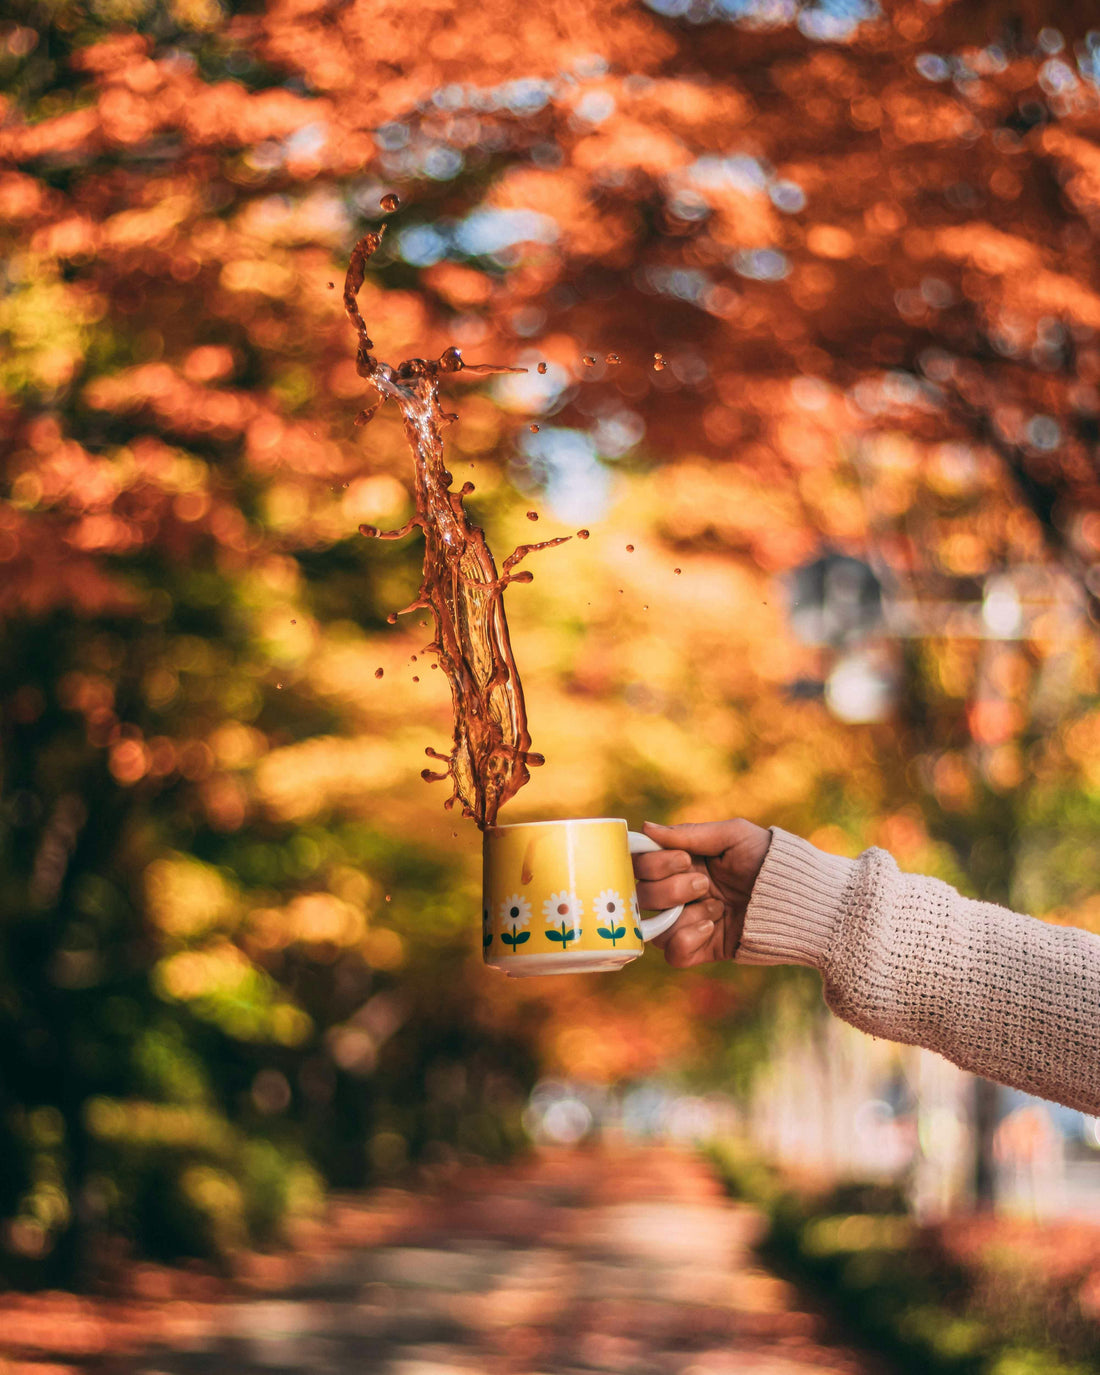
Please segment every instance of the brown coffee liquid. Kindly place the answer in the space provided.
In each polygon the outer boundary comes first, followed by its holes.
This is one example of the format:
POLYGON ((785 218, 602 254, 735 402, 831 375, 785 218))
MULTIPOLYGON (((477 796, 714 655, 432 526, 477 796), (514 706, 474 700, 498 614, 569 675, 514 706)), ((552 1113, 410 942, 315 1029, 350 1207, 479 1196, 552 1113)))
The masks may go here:
POLYGON ((435 634, 430 646, 450 683, 454 719, 453 742, 449 756, 430 749, 425 753, 446 765, 443 771, 422 770, 427 781, 450 779, 453 791, 445 806, 456 803, 483 829, 495 823, 498 811, 529 779, 528 769, 545 761, 532 751, 521 684, 511 648, 503 600, 504 589, 512 582, 530 582, 532 573, 511 571, 531 552, 566 542, 568 535, 517 547, 498 571, 482 530, 471 523, 463 501, 470 484, 454 493, 444 459, 442 429, 457 417, 440 408, 440 377, 462 371, 478 374, 523 372, 527 369, 465 364, 458 349, 449 347, 436 362, 411 358, 394 367, 376 358, 357 300, 369 257, 379 248, 385 225, 359 240, 352 253, 344 285, 344 306, 358 337, 357 372, 379 392, 380 401, 361 417, 364 424, 388 399, 399 405, 414 461, 416 513, 402 529, 383 532, 372 526, 359 527, 366 536, 398 540, 418 527, 424 535, 423 579, 416 600, 400 614, 426 608, 434 616, 435 634))

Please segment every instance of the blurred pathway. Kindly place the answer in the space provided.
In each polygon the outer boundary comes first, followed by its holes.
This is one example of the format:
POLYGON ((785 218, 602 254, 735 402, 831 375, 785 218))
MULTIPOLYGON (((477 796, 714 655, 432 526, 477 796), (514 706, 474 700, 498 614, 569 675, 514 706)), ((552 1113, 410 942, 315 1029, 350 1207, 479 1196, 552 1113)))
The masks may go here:
POLYGON ((433 1199, 387 1192, 380 1196, 390 1222, 383 1243, 331 1259, 308 1279, 280 1293, 217 1305, 208 1322, 125 1364, 130 1375, 352 1375, 594 1375, 808 1375, 813 1372, 884 1375, 885 1367, 830 1340, 823 1320, 801 1305, 797 1291, 758 1267, 749 1249, 762 1223, 750 1207, 728 1201, 704 1165, 690 1155, 658 1149, 544 1153, 518 1166, 465 1170, 433 1199))

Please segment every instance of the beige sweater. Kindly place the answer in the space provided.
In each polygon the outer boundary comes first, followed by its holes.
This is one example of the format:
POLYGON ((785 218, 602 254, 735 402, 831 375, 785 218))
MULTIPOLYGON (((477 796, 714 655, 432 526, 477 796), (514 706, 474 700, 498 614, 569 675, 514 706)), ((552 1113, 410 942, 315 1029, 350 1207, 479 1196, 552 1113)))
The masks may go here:
POLYGON ((749 904, 737 961, 759 965, 790 963, 812 966, 823 975, 825 1002, 839 1017, 870 1034, 934 1050, 967 1070, 1089 1113, 1100 1114, 1100 938, 1079 929, 1055 927, 990 903, 965 898, 941 880, 901 872, 889 853, 872 848, 854 860, 829 855, 794 835, 772 827, 772 841, 749 904))

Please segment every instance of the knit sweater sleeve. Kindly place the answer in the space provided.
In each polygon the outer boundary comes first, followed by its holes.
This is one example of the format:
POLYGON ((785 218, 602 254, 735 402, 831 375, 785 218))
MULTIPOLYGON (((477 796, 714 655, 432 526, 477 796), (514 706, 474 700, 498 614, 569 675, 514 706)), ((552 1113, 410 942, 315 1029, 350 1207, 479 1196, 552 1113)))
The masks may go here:
POLYGON ((828 855, 800 838, 773 827, 771 846, 752 893, 736 960, 749 964, 797 963, 816 968, 822 975, 826 1003, 840 1018, 873 1035, 934 1050, 965 1069, 1092 1114, 1100 1114, 1100 938, 1079 929, 1056 927, 990 903, 967 899, 941 880, 902 873, 888 853, 872 848, 854 860, 828 855))

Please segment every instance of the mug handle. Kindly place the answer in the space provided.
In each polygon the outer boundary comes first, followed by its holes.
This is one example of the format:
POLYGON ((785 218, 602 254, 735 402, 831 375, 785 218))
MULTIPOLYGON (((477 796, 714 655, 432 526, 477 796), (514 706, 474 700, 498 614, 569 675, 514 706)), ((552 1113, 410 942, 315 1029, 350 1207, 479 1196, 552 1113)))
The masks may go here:
MULTIPOLYGON (((640 919, 640 925, 643 937, 647 942, 666 932, 676 921, 683 910, 683 903, 674 907, 667 909, 652 917, 640 919)), ((628 830, 628 847, 630 854, 650 853, 660 851, 663 847, 643 834, 628 830)))

